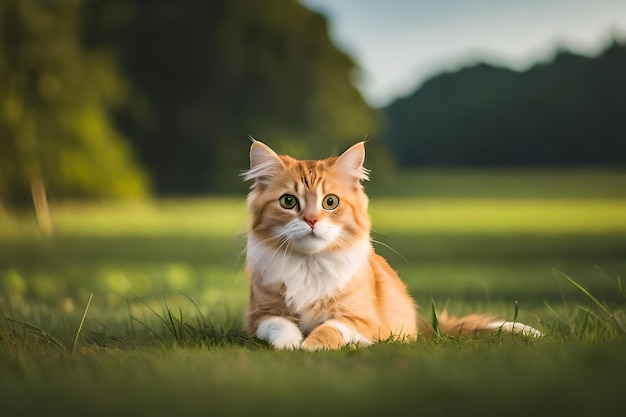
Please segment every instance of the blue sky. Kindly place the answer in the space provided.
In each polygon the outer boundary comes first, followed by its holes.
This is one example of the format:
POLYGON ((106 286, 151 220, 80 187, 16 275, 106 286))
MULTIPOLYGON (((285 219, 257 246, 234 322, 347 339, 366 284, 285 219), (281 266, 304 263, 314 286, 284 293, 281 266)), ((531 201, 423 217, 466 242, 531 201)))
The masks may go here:
POLYGON ((593 55, 605 47, 612 33, 626 40, 626 0, 306 0, 301 0, 305 5, 326 15, 329 20, 331 36, 339 47, 353 57, 361 68, 356 83, 369 103, 378 107, 386 105, 396 98, 410 94, 427 78, 444 70, 452 70, 481 61, 523 70, 538 62, 549 60, 559 46, 588 55, 593 55))

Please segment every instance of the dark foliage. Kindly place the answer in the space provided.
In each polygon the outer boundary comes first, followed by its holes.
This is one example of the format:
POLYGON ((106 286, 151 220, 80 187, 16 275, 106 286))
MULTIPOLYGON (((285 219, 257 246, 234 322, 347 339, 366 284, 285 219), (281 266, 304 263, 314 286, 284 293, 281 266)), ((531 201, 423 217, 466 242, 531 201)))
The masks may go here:
POLYGON ((333 45, 329 37, 326 19, 293 0, 201 0, 181 1, 160 0, 129 3, 115 0, 91 0, 85 10, 87 22, 85 37, 91 45, 106 45, 114 51, 131 85, 130 97, 125 108, 118 113, 119 124, 151 173, 158 193, 198 193, 243 187, 237 174, 248 165, 249 134, 267 141, 279 151, 307 157, 325 157, 330 150, 340 151, 366 135, 377 133, 377 117, 352 84, 353 61, 333 45))
POLYGON ((484 64, 437 76, 429 80, 411 96, 397 101, 385 109, 388 124, 387 133, 388 143, 399 163, 404 166, 617 166, 626 164, 626 121, 624 117, 626 90, 626 46, 615 41, 598 58, 589 58, 562 51, 549 64, 541 64, 521 73, 484 64))

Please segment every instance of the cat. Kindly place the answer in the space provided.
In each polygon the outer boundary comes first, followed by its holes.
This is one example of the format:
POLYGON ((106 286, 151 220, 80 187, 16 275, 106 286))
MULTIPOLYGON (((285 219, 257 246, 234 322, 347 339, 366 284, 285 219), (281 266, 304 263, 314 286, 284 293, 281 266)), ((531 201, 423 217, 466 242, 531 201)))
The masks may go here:
MULTIPOLYGON (((371 225, 368 213, 368 199, 361 183, 368 179, 369 171, 363 166, 365 155, 364 142, 357 143, 339 156, 320 160, 297 160, 289 156, 279 156, 267 145, 253 139, 250 151, 250 169, 242 174, 245 181, 253 181, 247 200, 251 221, 246 247, 247 269, 250 278, 249 301, 246 319, 247 332, 266 341, 277 350, 334 350, 349 345, 367 346, 382 340, 415 341, 418 335, 434 334, 434 328, 419 314, 416 303, 397 274, 383 257, 375 253, 370 236, 371 225)), ((451 335, 465 335, 483 331, 508 331, 538 337, 542 334, 530 326, 476 314, 459 318, 451 317, 444 313, 437 318, 440 330, 451 335)))

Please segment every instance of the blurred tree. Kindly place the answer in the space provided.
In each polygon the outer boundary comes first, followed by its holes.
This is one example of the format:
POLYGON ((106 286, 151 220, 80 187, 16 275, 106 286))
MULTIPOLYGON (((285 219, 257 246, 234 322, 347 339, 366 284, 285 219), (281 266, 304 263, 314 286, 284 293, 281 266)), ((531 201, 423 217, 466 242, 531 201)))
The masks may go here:
POLYGON ((429 80, 409 97, 396 101, 385 109, 387 120, 387 140, 399 163, 405 166, 429 165, 446 166, 535 166, 626 165, 626 120, 624 116, 626 88, 626 46, 615 41, 595 59, 579 56, 566 51, 559 51, 552 62, 538 65, 522 73, 481 64, 452 73, 439 75, 429 80))
POLYGON ((133 163, 130 151, 123 138, 113 126, 108 112, 110 108, 124 100, 125 85, 109 55, 100 51, 86 50, 81 43, 80 0, 60 0, 56 1, 22 0, 24 1, 0 1, 0 199, 21 204, 31 198, 31 184, 35 184, 34 189, 42 189, 44 183, 49 194, 58 197, 134 197, 146 195, 147 183, 145 176, 133 163))
MULTIPOLYGON (((237 174, 248 165, 249 134, 266 141, 279 151, 301 157, 325 157, 330 150, 341 151, 367 134, 374 135, 378 132, 378 116, 365 102, 352 83, 355 67, 353 61, 335 47, 329 38, 325 19, 294 0, 196 0, 182 1, 158 0, 130 3, 123 0, 91 0, 85 11, 87 43, 96 46, 109 45, 116 50, 120 64, 133 85, 126 107, 119 114, 119 122, 153 176, 158 191, 162 193, 193 193, 226 190, 242 186, 237 174)), ((375 163, 377 152, 369 152, 368 162, 375 163)), ((370 151, 381 145, 373 142, 370 151)))

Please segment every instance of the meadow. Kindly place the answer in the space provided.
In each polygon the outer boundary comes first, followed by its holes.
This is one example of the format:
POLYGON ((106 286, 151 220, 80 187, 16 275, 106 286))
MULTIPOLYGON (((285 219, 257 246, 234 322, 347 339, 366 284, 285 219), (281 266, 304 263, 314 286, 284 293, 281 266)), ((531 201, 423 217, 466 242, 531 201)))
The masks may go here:
POLYGON ((458 315, 476 311, 526 323, 546 333, 541 340, 503 333, 470 338, 435 337, 408 344, 385 342, 366 349, 347 348, 338 352, 277 352, 243 332, 242 320, 247 298, 244 245, 247 217, 244 194, 234 196, 110 203, 50 202, 55 234, 42 237, 30 212, 0 212, 0 416, 44 414, 65 416, 160 415, 429 415, 614 415, 623 411, 626 380, 626 295, 623 277, 626 270, 626 172, 575 171, 421 172, 384 177, 373 174, 369 189, 374 246, 397 269, 429 319, 432 306, 458 315))

